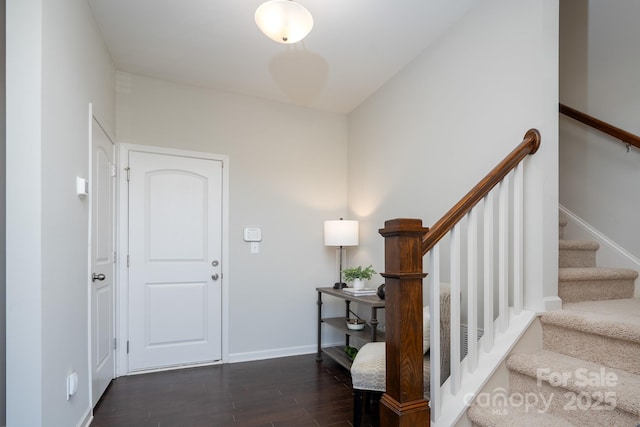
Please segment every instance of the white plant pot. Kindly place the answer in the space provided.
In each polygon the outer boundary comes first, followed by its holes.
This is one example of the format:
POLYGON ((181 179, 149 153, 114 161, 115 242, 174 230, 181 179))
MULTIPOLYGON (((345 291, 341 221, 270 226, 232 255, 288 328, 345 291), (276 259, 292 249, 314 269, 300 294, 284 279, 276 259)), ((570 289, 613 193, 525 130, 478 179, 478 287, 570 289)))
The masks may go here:
POLYGON ((356 290, 360 290, 365 288, 365 283, 363 279, 357 278, 353 280, 353 288, 356 290))

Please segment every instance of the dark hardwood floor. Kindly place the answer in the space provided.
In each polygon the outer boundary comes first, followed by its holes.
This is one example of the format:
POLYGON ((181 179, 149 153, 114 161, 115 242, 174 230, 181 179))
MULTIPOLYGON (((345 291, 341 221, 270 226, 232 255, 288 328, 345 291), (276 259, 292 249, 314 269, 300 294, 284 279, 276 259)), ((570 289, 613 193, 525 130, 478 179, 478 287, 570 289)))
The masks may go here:
MULTIPOLYGON (((350 373, 327 357, 320 363, 315 362, 315 354, 269 360, 193 368, 123 377, 114 380, 95 409, 92 427, 173 427, 227 426, 242 427, 285 426, 306 427, 330 426, 335 427, 352 426, 353 400, 350 373)), ((362 427, 378 427, 377 415, 379 406, 375 404, 365 417, 362 427)))

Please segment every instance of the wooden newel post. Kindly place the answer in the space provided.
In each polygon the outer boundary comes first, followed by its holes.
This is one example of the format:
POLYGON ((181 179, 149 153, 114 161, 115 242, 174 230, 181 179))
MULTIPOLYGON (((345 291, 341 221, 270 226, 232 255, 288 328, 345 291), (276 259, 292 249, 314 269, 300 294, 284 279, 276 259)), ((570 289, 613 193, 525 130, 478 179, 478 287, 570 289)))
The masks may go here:
POLYGON ((423 269, 422 239, 428 231, 419 219, 394 219, 385 222, 385 228, 378 231, 385 239, 385 272, 381 274, 385 278, 386 392, 381 399, 380 414, 381 427, 415 427, 430 426, 430 413, 427 400, 424 398, 423 375, 422 324, 422 283, 425 276, 423 269))

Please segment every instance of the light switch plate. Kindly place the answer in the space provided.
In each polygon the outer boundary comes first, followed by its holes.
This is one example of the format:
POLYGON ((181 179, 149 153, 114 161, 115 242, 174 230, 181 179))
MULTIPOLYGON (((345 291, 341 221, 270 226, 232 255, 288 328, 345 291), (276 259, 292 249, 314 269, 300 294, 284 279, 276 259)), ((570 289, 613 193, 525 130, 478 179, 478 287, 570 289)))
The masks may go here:
POLYGON ((76 177, 76 193, 78 197, 83 198, 87 196, 88 194, 89 188, 89 184, 87 180, 83 178, 79 177, 76 177))

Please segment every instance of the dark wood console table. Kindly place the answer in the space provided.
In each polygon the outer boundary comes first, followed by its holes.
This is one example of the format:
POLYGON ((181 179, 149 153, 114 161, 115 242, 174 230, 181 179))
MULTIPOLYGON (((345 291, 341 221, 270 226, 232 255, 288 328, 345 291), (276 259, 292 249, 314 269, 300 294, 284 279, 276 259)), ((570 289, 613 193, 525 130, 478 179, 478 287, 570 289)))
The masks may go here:
POLYGON ((317 300, 318 310, 318 331, 317 361, 321 362, 323 353, 343 366, 348 369, 351 367, 352 361, 347 355, 344 350, 344 346, 332 347, 322 347, 322 324, 324 323, 345 333, 345 346, 350 345, 350 337, 357 338, 365 342, 384 341, 384 333, 378 330, 378 319, 377 310, 385 308, 385 300, 380 299, 377 295, 357 296, 347 294, 340 289, 336 289, 332 287, 318 287, 316 290, 318 294, 317 300), (347 328, 346 319, 350 317, 350 305, 352 302, 361 304, 370 307, 370 316, 363 330, 351 330, 347 328), (322 298, 323 294, 338 298, 345 301, 345 317, 322 317, 322 298))

